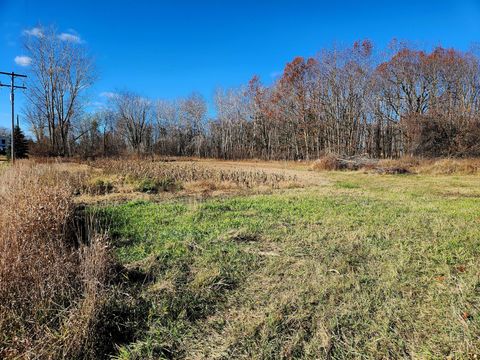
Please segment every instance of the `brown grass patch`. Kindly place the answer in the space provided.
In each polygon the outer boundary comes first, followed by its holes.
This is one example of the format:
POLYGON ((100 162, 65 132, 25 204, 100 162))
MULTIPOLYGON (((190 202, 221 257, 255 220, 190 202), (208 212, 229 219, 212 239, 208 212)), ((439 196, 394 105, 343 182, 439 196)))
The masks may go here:
POLYGON ((417 172, 424 174, 441 175, 459 174, 468 175, 474 175, 480 173, 480 159, 449 159, 427 160, 420 163, 416 168, 417 172))
POLYGON ((108 253, 104 237, 92 236, 88 243, 81 243, 73 230, 73 221, 75 212, 72 181, 67 172, 59 171, 51 165, 37 165, 27 162, 20 162, 14 167, 8 168, 0 177, 0 202, 2 206, 0 236, 0 358, 71 358, 85 356, 94 351, 95 334, 92 330, 105 298, 104 287, 108 266, 108 253))
POLYGON ((311 166, 312 170, 319 171, 354 170, 363 170, 383 174, 405 174, 412 173, 438 175, 450 175, 454 174, 467 175, 474 175, 480 173, 480 159, 475 158, 461 159, 448 158, 436 159, 425 159, 407 156, 397 159, 382 159, 378 160, 358 158, 342 158, 332 155, 328 155, 316 161, 311 166))
POLYGON ((474 175, 480 173, 480 159, 475 158, 459 159, 450 158, 434 159, 424 159, 412 157, 404 157, 399 159, 383 159, 379 161, 378 165, 385 168, 392 167, 401 167, 413 173, 437 175, 450 175, 454 174, 465 175, 474 175))
POLYGON ((278 188, 281 183, 296 181, 295 176, 291 176, 276 172, 267 172, 260 169, 233 169, 219 168, 195 162, 172 162, 141 160, 100 160, 91 163, 91 165, 102 169, 108 174, 117 174, 137 180, 150 179, 164 183, 168 182, 180 184, 191 182, 207 182, 216 184, 227 183, 233 183, 239 187, 251 188, 259 186, 267 186, 273 188, 278 188))
POLYGON ((341 170, 345 169, 345 165, 342 163, 338 157, 331 155, 327 155, 315 161, 312 165, 312 169, 318 171, 330 171, 341 170))

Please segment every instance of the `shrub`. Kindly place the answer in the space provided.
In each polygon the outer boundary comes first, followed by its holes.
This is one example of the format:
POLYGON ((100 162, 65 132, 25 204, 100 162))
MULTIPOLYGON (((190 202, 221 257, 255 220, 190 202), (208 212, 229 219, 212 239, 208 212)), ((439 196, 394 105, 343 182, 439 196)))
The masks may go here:
POLYGON ((83 191, 89 194, 96 195, 102 195, 107 194, 113 191, 114 187, 111 181, 109 180, 104 179, 100 178, 95 178, 91 180, 86 182, 86 183, 83 187, 83 191))
POLYGON ((318 171, 328 171, 341 170, 345 169, 345 165, 340 161, 340 159, 335 156, 331 155, 327 155, 315 161, 312 166, 312 169, 318 171))
POLYGON ((159 179, 157 180, 149 178, 145 178, 140 181, 137 186, 135 190, 146 193, 156 193, 166 191, 173 191, 179 188, 177 184, 174 179, 169 178, 159 179))

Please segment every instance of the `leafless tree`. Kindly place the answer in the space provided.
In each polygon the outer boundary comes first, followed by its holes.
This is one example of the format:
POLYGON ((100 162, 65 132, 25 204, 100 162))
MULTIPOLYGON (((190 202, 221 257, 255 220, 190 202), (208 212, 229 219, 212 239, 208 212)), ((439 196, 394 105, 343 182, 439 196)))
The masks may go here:
POLYGON ((152 104, 150 100, 134 93, 125 91, 117 94, 111 99, 113 109, 117 128, 133 151, 140 153, 148 150, 151 144, 152 126, 152 104))
POLYGON ((131 92, 122 92, 111 99, 110 109, 98 114, 82 116, 79 95, 91 81, 88 58, 79 50, 82 46, 61 42, 50 28, 33 40, 38 46, 31 50, 36 81, 29 95, 30 103, 27 114, 38 143, 45 144, 56 154, 68 154, 73 150, 85 156, 92 154, 112 155, 129 149, 138 153, 153 151, 162 155, 219 157, 229 159, 249 158, 280 159, 311 159, 329 153, 351 156, 358 155, 385 158, 397 157, 407 154, 427 156, 480 156, 480 64, 477 54, 438 47, 428 52, 417 49, 405 43, 395 43, 380 61, 369 40, 355 42, 352 47, 327 49, 312 58, 296 57, 286 65, 282 75, 266 87, 256 75, 245 86, 217 91, 215 95, 216 117, 207 121, 207 105, 202 96, 194 93, 185 98, 151 101, 131 92))
POLYGON ((62 37, 57 32, 54 27, 39 27, 40 30, 33 35, 27 35, 25 39, 25 46, 28 56, 32 59, 27 97, 28 101, 26 112, 27 118, 31 125, 32 130, 38 141, 47 141, 50 153, 57 155, 70 155, 70 137, 74 122, 78 120, 82 112, 83 105, 82 96, 87 88, 94 82, 95 74, 93 59, 88 54, 84 45, 80 40, 62 37))

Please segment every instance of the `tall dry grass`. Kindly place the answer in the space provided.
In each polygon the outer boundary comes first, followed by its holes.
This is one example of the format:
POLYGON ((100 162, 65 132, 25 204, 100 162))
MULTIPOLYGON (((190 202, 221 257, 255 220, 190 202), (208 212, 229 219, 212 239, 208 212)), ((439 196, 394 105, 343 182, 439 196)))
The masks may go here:
POLYGON ((0 268, 0 358, 86 358, 95 352, 94 328, 106 296, 105 285, 108 277, 109 261, 108 250, 104 236, 92 234, 86 244, 80 242, 74 230, 74 219, 73 184, 67 172, 58 170, 55 165, 20 162, 17 166, 9 168, 0 175, 0 268))
POLYGON ((462 175, 474 175, 480 173, 480 158, 422 158, 409 156, 405 156, 397 159, 366 159, 362 158, 346 159, 332 155, 328 155, 315 161, 311 166, 312 170, 319 171, 352 170, 368 170, 375 171, 379 173, 411 173, 435 175, 451 175, 455 174, 462 175))
POLYGON ((289 176, 284 174, 268 172, 260 170, 230 169, 225 169, 187 161, 177 162, 156 161, 148 160, 120 160, 106 159, 96 161, 91 164, 92 166, 102 168, 106 173, 123 175, 138 179, 143 179, 147 178, 167 182, 178 182, 211 181, 216 183, 229 182, 236 184, 237 186, 250 188, 257 186, 266 186, 274 188, 278 187, 280 183, 296 181, 295 177, 289 176))

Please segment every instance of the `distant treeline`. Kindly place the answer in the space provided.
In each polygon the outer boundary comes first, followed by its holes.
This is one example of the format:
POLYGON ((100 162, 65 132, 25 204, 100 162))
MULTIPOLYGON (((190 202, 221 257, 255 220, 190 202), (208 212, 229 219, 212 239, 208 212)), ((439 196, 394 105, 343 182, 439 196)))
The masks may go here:
POLYGON ((256 75, 243 87, 217 91, 215 97, 216 117, 208 120, 206 101, 198 94, 174 101, 154 100, 126 91, 105 94, 110 98, 107 107, 92 113, 84 111, 86 103, 82 93, 95 80, 92 62, 83 45, 60 40, 53 28, 43 29, 41 37, 30 37, 25 41, 32 60, 32 75, 34 86, 30 86, 27 114, 36 141, 35 152, 53 155, 109 156, 130 152, 180 156, 204 156, 230 159, 249 158, 276 159, 313 159, 328 153, 344 155, 366 155, 378 158, 398 157, 407 154, 431 157, 444 156, 480 156, 480 121, 479 108, 480 74, 479 59, 474 51, 465 52, 438 47, 430 51, 418 50, 404 43, 395 42, 384 52, 375 51, 370 40, 355 42, 351 48, 322 50, 316 58, 297 57, 287 64, 283 72, 271 85, 265 86, 256 75))

